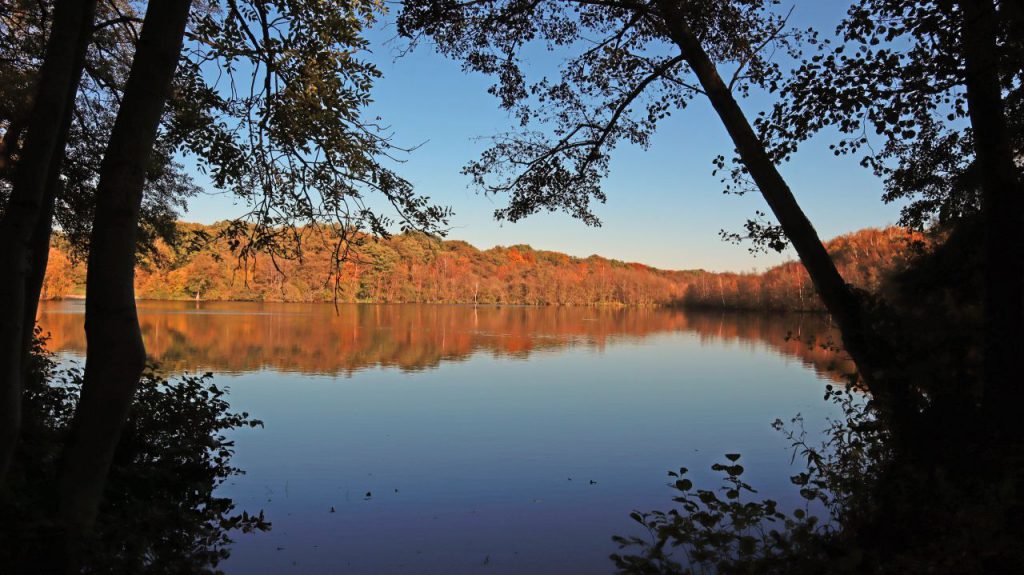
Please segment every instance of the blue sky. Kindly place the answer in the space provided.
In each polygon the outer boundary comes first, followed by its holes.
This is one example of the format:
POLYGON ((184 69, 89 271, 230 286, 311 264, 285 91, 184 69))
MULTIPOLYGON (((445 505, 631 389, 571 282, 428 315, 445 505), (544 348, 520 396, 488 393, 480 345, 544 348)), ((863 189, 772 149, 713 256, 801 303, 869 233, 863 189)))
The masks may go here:
MULTIPOLYGON (((425 44, 409 55, 397 57, 397 45, 385 43, 394 33, 387 18, 371 35, 375 61, 384 75, 374 88, 374 104, 368 113, 381 116, 393 129, 395 143, 401 146, 421 145, 396 170, 415 185, 418 191, 454 209, 449 238, 463 240, 481 248, 522 243, 579 256, 594 254, 667 268, 745 271, 761 269, 793 257, 792 253, 751 256, 745 247, 728 244, 718 238, 719 229, 738 231, 755 210, 768 211, 760 194, 724 195, 718 177, 712 175, 712 159, 719 154, 730 155, 734 147, 710 106, 700 97, 661 126, 648 150, 622 145, 614 152, 610 177, 604 182, 607 202, 594 208, 603 225, 594 229, 564 214, 539 214, 514 224, 496 222, 491 215, 504 199, 477 194, 459 169, 488 145, 481 138, 510 128, 513 122, 486 91, 491 81, 484 76, 464 74, 456 62, 448 61, 425 44)), ((883 226, 896 223, 899 207, 881 203, 881 183, 852 158, 835 158, 827 148, 831 140, 826 134, 811 141, 781 171, 823 239, 869 226, 883 226)), ((849 4, 838 0, 796 1, 791 23, 831 33, 849 4)), ((184 219, 207 223, 240 215, 246 210, 222 194, 194 198, 184 219)), ((767 104, 767 100, 752 99, 740 102, 749 115, 767 104)))

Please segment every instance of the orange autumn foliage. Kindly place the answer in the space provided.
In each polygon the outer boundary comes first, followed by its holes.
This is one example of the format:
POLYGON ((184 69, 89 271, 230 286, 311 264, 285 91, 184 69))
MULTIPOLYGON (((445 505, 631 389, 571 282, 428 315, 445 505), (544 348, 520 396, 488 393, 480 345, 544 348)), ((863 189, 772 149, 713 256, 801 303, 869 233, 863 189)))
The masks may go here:
MULTIPOLYGON (((816 310, 822 309, 803 266, 796 262, 785 263, 758 274, 714 273, 700 270, 671 271, 594 256, 579 258, 520 245, 480 250, 462 241, 441 241, 418 234, 401 234, 388 239, 366 241, 338 271, 331 264, 332 245, 311 235, 304 245, 302 260, 273 258, 263 254, 240 262, 226 241, 216 240, 197 252, 181 253, 161 243, 136 271, 136 293, 140 299, 173 300, 310 302, 453 303, 528 305, 680 305, 737 309, 816 310)), ((864 289, 877 292, 888 272, 902 268, 922 237, 898 228, 863 230, 835 238, 827 244, 846 280, 864 289)), ((43 294, 50 299, 83 293, 84 265, 70 260, 58 242, 52 252, 43 294)), ((184 231, 203 231, 215 237, 219 227, 182 223, 184 231)))
MULTIPOLYGON (((793 311, 824 311, 823 306, 805 269, 799 262, 787 262, 760 273, 725 273, 703 274, 688 285, 683 301, 686 306, 734 309, 793 311)), ((895 227, 882 229, 869 228, 834 238, 825 244, 844 279, 851 284, 872 294, 886 290, 886 279, 905 268, 909 260, 928 247, 924 234, 895 227)))

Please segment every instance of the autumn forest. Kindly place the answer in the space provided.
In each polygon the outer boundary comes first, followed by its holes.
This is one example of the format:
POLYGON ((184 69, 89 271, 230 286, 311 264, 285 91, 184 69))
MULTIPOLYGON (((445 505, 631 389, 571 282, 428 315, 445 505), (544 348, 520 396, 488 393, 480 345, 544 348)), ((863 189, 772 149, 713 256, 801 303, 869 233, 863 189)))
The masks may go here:
MULTIPOLYGON (((583 259, 521 245, 480 250, 464 242, 437 239, 421 234, 402 234, 383 239, 366 239, 350 253, 339 274, 331 267, 332 246, 311 235, 300 258, 276 259, 260 252, 248 259, 236 257, 225 240, 218 240, 219 227, 181 223, 179 234, 208 238, 201 248, 182 240, 175 249, 162 242, 144 254, 136 272, 135 289, 139 299, 222 301, 419 303, 534 305, 674 305, 730 309, 788 311, 818 311, 823 309, 804 267, 792 261, 758 273, 717 273, 698 270, 672 271, 592 256, 583 259)), ((845 279, 868 292, 877 292, 915 256, 924 250, 924 236, 895 228, 864 230, 838 237, 826 243, 845 279)), ((43 294, 46 299, 84 296, 85 269, 80 259, 59 239, 51 250, 43 294)))

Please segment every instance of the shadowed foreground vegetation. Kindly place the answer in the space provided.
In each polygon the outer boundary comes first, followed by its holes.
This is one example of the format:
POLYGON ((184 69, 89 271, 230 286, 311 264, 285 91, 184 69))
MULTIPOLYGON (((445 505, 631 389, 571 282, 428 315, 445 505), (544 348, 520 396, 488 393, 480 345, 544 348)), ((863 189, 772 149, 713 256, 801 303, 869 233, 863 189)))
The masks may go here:
MULTIPOLYGON (((237 510, 231 499, 216 495, 213 491, 227 479, 245 472, 232 466, 233 444, 224 434, 234 429, 263 426, 260 421, 231 411, 223 390, 212 383, 212 375, 188 375, 168 381, 151 368, 142 377, 115 457, 95 530, 81 543, 82 573, 132 574, 139 573, 220 573, 216 566, 228 557, 233 534, 268 530, 271 524, 261 514, 237 510)), ((0 563, 0 573, 60 572, 60 568, 40 562, 41 557, 57 558, 53 552, 59 537, 52 510, 56 504, 48 494, 57 475, 60 447, 69 430, 82 385, 82 369, 72 364, 58 365, 37 339, 24 404, 28 421, 14 467, 0 494, 0 563)))
MULTIPOLYGON (((817 574, 912 573, 973 574, 1016 573, 1024 562, 1024 528, 1020 520, 1024 510, 1021 446, 1010 456, 995 455, 978 447, 977 430, 948 430, 932 448, 910 456, 905 450, 904 430, 886 425, 875 413, 871 399, 851 384, 855 376, 844 386, 828 386, 824 399, 840 406, 842 416, 830 421, 821 444, 810 443, 799 413, 787 422, 776 420, 772 427, 790 441, 800 471, 791 477, 805 504, 790 509, 758 494, 757 486, 745 482, 741 453, 728 453, 711 469, 721 475, 720 485, 696 485, 685 467, 668 472, 673 504, 666 509, 632 512, 631 517, 640 527, 640 531, 612 537, 622 550, 611 557, 619 575, 768 574, 817 574)), ((919 450, 924 443, 918 440, 913 445, 919 450)))

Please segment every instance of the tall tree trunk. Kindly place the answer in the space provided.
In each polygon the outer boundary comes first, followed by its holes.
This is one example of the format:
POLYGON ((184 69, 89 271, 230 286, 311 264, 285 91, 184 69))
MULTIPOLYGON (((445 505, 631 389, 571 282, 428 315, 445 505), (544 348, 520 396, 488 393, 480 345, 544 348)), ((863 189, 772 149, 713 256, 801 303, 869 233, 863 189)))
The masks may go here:
POLYGON ((846 349, 857 364, 864 379, 870 383, 878 380, 880 368, 879 354, 872 351, 879 343, 872 340, 860 301, 841 276, 814 228, 803 212, 785 181, 768 154, 765 147, 752 128, 728 87, 719 75, 715 66, 671 0, 658 0, 670 36, 680 49, 731 137, 745 166, 798 254, 826 308, 835 319, 840 329, 846 349))
MULTIPOLYGON (((60 178, 63 162, 63 154, 51 162, 42 204, 42 212, 36 222, 30 241, 29 267, 25 280, 25 298, 23 318, 22 352, 21 363, 24 377, 28 377, 29 355, 35 334, 36 316, 47 269, 55 206, 60 187, 60 178)), ((75 110, 69 108, 65 113, 64 123, 61 129, 61 138, 66 141, 75 110)))
MULTIPOLYGON (((60 193, 62 169, 65 157, 65 147, 75 114, 75 105, 66 108, 58 134, 58 140, 61 144, 60 153, 55 155, 49 166, 41 206, 41 211, 35 223, 30 242, 29 266, 25 281, 25 300, 23 317, 22 356, 21 361, 24 378, 28 377, 29 355, 35 334, 36 317, 47 268, 56 202, 60 193)), ((84 69, 88 41, 88 37, 81 44, 77 64, 79 71, 84 69)), ((69 89, 68 97, 70 102, 74 103, 77 96, 79 82, 75 82, 69 89)))
POLYGON ((60 517, 72 545, 94 525, 110 464, 145 361, 145 352, 136 311, 133 286, 138 222, 146 171, 180 55, 191 0, 162 0, 149 2, 128 80, 100 169, 96 209, 88 258, 86 308, 87 359, 80 402, 65 451, 59 486, 60 517))
POLYGON ((986 238, 985 253, 984 331, 985 357, 985 387, 983 401, 991 413, 999 415, 999 420, 1012 421, 1018 408, 1022 393, 1019 363, 1024 356, 1024 190, 1014 158, 1014 152, 1007 123, 999 76, 996 38, 998 19, 992 0, 967 0, 960 2, 963 17, 962 40, 966 66, 966 93, 976 156, 981 169, 983 208, 986 238))
POLYGON ((4 479, 16 446, 21 420, 21 403, 22 359, 24 350, 25 290, 32 254, 32 237, 37 222, 45 211, 44 199, 48 176, 53 162, 63 157, 67 132, 62 130, 65 114, 74 107, 74 99, 84 66, 84 56, 91 34, 96 2, 92 0, 56 2, 52 27, 39 77, 36 95, 14 179, 12 193, 0 225, 0 268, 2 275, 0 282, 0 482, 4 479))

